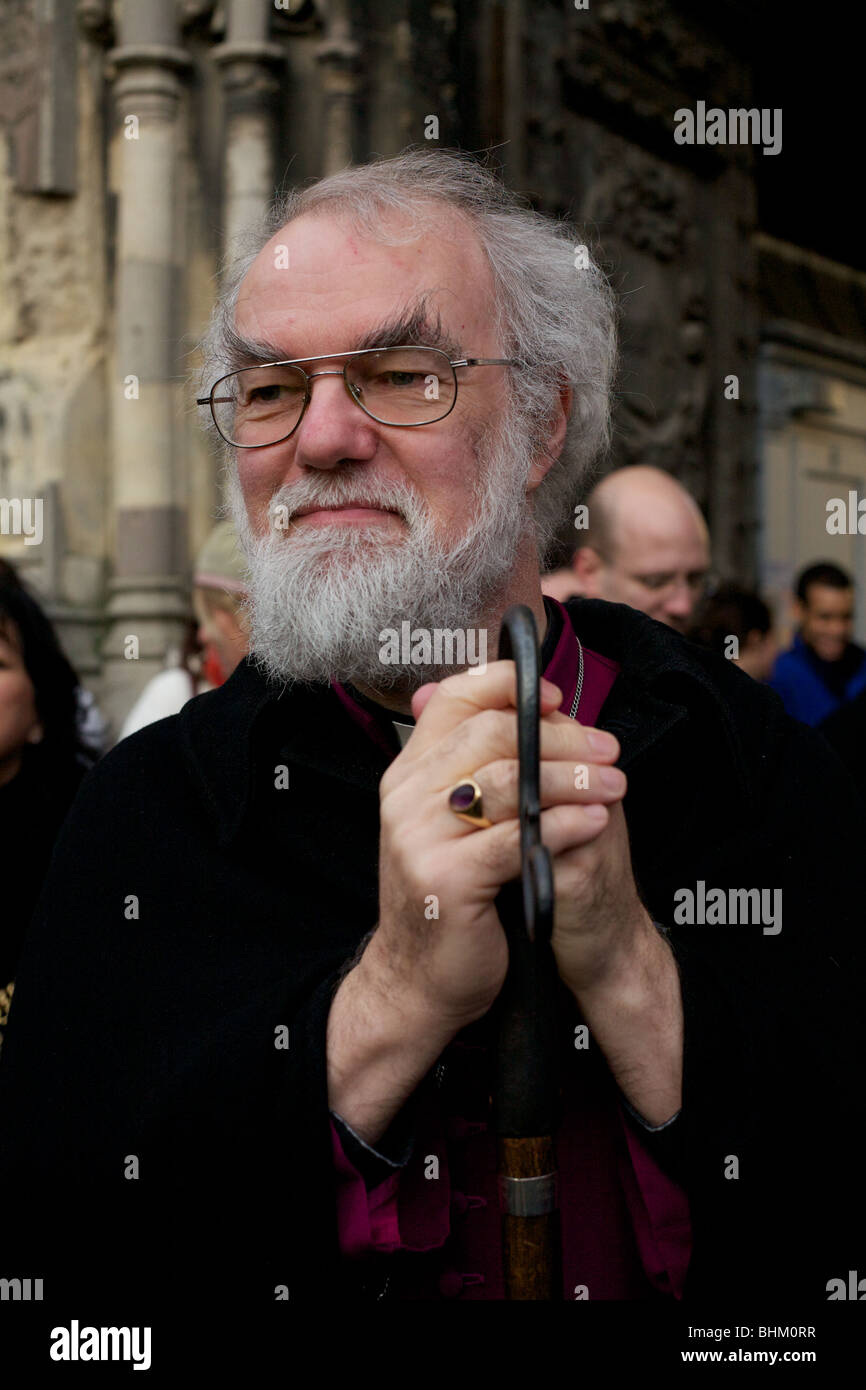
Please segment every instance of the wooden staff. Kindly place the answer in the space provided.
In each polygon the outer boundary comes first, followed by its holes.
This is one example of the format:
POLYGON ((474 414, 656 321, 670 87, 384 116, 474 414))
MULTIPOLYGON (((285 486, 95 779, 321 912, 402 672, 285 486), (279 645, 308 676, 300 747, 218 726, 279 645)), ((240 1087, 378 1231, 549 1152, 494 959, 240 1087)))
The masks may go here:
POLYGON ((512 1300, 558 1300, 562 1299, 561 1244, 554 1134, 558 1104, 553 1033, 556 973, 550 944, 553 922, 554 891, 551 858, 540 837, 540 736, 539 653, 535 620, 529 607, 514 604, 504 615, 498 658, 515 660, 517 679, 519 798, 522 872, 520 884, 507 884, 497 899, 497 908, 509 944, 509 969, 496 1007, 497 1035, 494 1111, 498 1139, 499 1185, 503 1227, 503 1267, 506 1297, 512 1300))

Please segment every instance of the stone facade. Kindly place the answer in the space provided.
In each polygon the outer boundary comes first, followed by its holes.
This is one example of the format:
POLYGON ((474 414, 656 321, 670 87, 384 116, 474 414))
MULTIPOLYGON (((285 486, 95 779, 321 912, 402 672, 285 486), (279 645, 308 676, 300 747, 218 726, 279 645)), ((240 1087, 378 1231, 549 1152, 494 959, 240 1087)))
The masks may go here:
MULTIPOLYGON (((791 477, 804 507, 820 513, 820 488, 857 475, 854 457, 866 434, 866 355, 861 276, 763 235, 758 224, 754 145, 676 144, 672 116, 679 107, 750 107, 753 78, 744 5, 733 1, 702 8, 680 0, 594 0, 582 9, 559 0, 220 0, 2 0, 0 21, 0 498, 43 498, 45 532, 39 546, 8 533, 0 546, 44 597, 73 659, 116 729, 141 686, 158 669, 189 612, 189 565, 220 504, 219 471, 190 402, 197 340, 209 313, 220 260, 234 235, 278 188, 434 136, 441 146, 494 147, 505 177, 543 210, 574 215, 621 294, 623 350, 612 465, 641 460, 668 468, 691 488, 709 515, 718 570, 765 584, 780 598, 794 568, 822 539, 791 519, 791 477), (814 286, 805 308, 784 293, 785 278, 814 286), (815 321, 814 295, 836 308, 815 321), (128 636, 138 637, 138 659, 126 659, 128 636)), ((850 544, 838 555, 862 567, 850 544)))

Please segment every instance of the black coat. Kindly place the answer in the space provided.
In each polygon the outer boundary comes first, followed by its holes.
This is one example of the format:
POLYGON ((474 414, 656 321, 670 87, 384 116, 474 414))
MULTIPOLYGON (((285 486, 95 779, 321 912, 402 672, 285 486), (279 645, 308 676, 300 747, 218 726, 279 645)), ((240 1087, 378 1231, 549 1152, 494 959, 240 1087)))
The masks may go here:
POLYGON ((847 701, 817 726, 821 734, 826 738, 850 772, 862 795, 866 798, 866 690, 852 700, 847 701))
MULTIPOLYGON (((24 951, 0 1074, 0 1178, 17 1197, 4 1263, 12 1274, 16 1247, 28 1273, 46 1271, 48 1288, 137 1289, 145 1300, 172 1289, 186 1307, 194 1289, 274 1301, 274 1286, 287 1285, 292 1301, 336 1298, 353 1288, 338 1265, 327 1105, 325 1035, 330 999, 348 960, 377 919, 378 782, 387 761, 326 689, 270 687, 249 661, 222 687, 124 741, 89 773, 66 824, 24 951), (279 1026, 289 1026, 289 1050, 274 1047, 279 1026)), ((787 717, 778 698, 723 661, 627 607, 577 600, 568 609, 585 645, 618 661, 622 669, 598 722, 621 740, 635 876, 654 919, 670 928, 685 1004, 685 1079, 675 1164, 690 1192, 694 1245, 686 1295, 796 1296, 823 1301, 827 1281, 862 1263, 854 1157, 860 1098, 864 816, 848 777, 817 734, 787 717), (783 889, 783 930, 674 925, 674 893, 701 880, 709 887, 783 889), (739 1158, 739 1179, 724 1176, 730 1155, 739 1158)))
POLYGON ((0 787, 0 856, 8 869, 4 877, 0 899, 0 990, 14 979, 24 935, 34 910, 47 870, 55 840, 87 768, 69 756, 63 759, 44 753, 42 747, 28 747, 24 750, 24 762, 16 776, 0 787))

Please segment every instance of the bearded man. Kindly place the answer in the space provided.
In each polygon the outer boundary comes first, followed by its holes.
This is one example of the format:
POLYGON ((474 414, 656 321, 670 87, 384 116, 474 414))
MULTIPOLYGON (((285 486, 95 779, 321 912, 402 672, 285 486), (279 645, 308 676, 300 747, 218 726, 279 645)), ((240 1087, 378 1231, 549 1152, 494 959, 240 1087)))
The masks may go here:
MULTIPOLYGON (((29 1266, 61 1300, 87 1274, 93 1300, 133 1286, 143 1305, 170 1284, 185 1313, 197 1292, 213 1311, 219 1290, 258 1303, 344 1299, 495 1299, 503 1297, 494 1138, 490 1131, 491 1022, 509 962, 496 899, 520 873, 514 665, 494 660, 504 610, 521 602, 535 615, 542 655, 541 830, 554 862, 557 1068, 564 1298, 652 1300, 794 1293, 813 1301, 860 1256, 853 1227, 834 1224, 831 1197, 851 1204, 849 1126, 856 1124, 858 945, 864 885, 857 804, 848 778, 816 735, 789 720, 774 695, 638 611, 597 600, 543 601, 538 564, 606 439, 614 344, 614 305, 600 271, 574 269, 574 231, 531 212, 479 165, 455 155, 412 153, 334 175, 285 200, 228 281, 208 338, 204 411, 227 453, 229 505, 249 562, 251 654, 224 686, 120 744, 90 775, 68 822, 22 962, 2 1070, 5 1171, 22 1191, 38 1186, 44 1229, 24 1224, 29 1266), (489 659, 460 670, 436 660, 436 632, 483 635, 489 659), (782 903, 771 918, 724 916, 718 904, 782 903), (384 639, 407 624, 410 656, 384 639)), ((128 1293, 126 1322, 143 1319, 128 1293)))

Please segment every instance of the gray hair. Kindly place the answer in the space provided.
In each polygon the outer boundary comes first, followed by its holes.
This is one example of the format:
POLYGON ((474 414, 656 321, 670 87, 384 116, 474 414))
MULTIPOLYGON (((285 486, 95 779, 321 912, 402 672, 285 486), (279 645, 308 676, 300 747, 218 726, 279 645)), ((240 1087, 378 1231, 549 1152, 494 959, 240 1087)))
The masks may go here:
POLYGON ((242 280, 264 246, 285 225, 305 214, 329 212, 347 219, 360 232, 391 246, 411 242, 426 231, 443 204, 464 218, 475 233, 490 265, 494 287, 491 304, 503 354, 521 360, 523 369, 510 369, 510 427, 525 430, 541 450, 563 385, 572 387, 573 402, 562 453, 534 494, 533 514, 541 558, 561 534, 592 466, 609 446, 611 385, 616 359, 616 312, 613 292, 602 270, 592 261, 574 227, 534 211, 491 172, 472 158, 448 150, 410 149, 398 156, 348 168, 276 199, 261 222, 237 241, 223 275, 221 293, 202 345, 207 384, 224 371, 233 337, 234 313, 242 280), (393 214, 400 215, 401 229, 382 225, 393 214))

